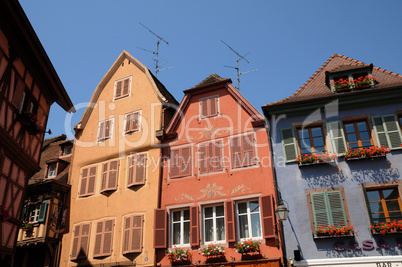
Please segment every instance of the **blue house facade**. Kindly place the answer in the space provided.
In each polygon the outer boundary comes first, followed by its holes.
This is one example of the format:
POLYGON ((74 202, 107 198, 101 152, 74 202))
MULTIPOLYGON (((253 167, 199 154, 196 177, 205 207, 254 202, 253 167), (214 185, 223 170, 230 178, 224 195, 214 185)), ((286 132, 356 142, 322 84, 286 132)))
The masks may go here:
POLYGON ((273 159, 279 195, 290 211, 288 219, 282 222, 284 227, 284 243, 289 266, 402 266, 402 206, 400 198, 402 194, 402 76, 352 59, 335 53, 298 91, 288 98, 264 106, 263 110, 266 117, 273 154, 273 159))

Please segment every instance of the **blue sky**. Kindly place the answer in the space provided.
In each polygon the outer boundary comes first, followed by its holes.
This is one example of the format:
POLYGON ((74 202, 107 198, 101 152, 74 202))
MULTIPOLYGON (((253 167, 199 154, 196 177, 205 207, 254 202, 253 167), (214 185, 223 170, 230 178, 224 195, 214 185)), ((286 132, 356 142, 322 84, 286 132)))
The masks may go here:
MULTIPOLYGON (((143 27, 140 22, 168 41, 169 46, 161 42, 159 60, 166 63, 161 68, 173 67, 158 74, 158 78, 180 103, 183 96, 182 91, 192 87, 213 73, 232 80, 237 87, 236 71, 223 65, 236 66, 236 55, 220 41, 223 40, 242 55, 249 53, 246 57, 249 63, 240 60, 240 72, 259 69, 241 76, 240 92, 261 112, 262 105, 290 96, 333 54, 338 53, 402 75, 402 1, 359 1, 298 1, 238 0, 224 1, 196 0, 156 1, 118 0, 114 1, 98 0, 71 0, 67 1, 35 0, 19 0, 74 104, 88 102, 97 85, 122 51, 126 50, 155 73, 154 55, 137 47, 155 51, 157 38, 143 27)), ((53 131, 53 136, 65 133, 64 122, 66 112, 54 103, 47 126, 53 131)), ((78 122, 84 111, 81 107, 73 117, 73 125, 78 122)))

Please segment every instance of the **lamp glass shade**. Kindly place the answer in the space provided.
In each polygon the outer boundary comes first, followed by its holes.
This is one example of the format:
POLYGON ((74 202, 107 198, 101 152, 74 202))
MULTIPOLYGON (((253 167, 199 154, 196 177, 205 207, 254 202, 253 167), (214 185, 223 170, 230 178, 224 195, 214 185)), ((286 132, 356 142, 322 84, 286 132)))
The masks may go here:
POLYGON ((275 212, 277 217, 279 220, 280 221, 286 220, 288 216, 289 212, 289 211, 286 207, 286 206, 282 204, 278 206, 275 212))

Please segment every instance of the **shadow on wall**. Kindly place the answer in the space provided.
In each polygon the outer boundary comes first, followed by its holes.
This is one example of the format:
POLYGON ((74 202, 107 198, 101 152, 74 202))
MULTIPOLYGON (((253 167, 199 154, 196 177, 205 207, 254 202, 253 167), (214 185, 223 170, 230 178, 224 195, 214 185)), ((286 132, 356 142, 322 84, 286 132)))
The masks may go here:
POLYGON ((401 179, 400 173, 398 169, 392 167, 391 163, 384 158, 372 160, 371 159, 359 160, 348 162, 352 177, 351 180, 359 183, 378 182, 378 183, 394 181, 401 179))
POLYGON ((342 183, 346 181, 346 177, 343 171, 337 168, 336 164, 329 163, 327 164, 323 164, 312 166, 308 166, 300 167, 301 178, 306 181, 309 188, 326 188, 338 186, 342 183))

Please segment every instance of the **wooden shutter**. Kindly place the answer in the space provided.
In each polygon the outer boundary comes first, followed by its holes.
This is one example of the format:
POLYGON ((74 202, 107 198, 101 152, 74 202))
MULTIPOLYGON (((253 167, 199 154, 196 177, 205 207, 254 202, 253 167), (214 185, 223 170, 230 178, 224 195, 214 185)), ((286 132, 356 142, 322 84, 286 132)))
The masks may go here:
POLYGON ((102 251, 102 243, 103 229, 104 221, 99 221, 98 223, 97 221, 96 228, 95 242, 94 251, 94 257, 97 257, 102 256, 101 249, 102 251))
POLYGON ((262 219, 263 231, 263 238, 274 238, 275 236, 275 225, 274 208, 274 204, 272 195, 268 195, 270 196, 264 196, 260 197, 261 209, 262 213, 261 215, 262 219))
POLYGON ((135 178, 134 185, 140 185, 145 183, 146 174, 147 160, 147 155, 144 153, 140 154, 138 154, 136 158, 135 171, 135 178))
POLYGON ((84 223, 82 224, 81 225, 81 230, 79 234, 78 249, 77 247, 78 251, 77 259, 82 258, 87 258, 89 245, 90 227, 91 226, 90 223, 84 223))
POLYGON ((129 133, 131 131, 131 127, 133 119, 134 119, 134 114, 132 113, 130 113, 126 115, 125 129, 125 133, 129 133))
POLYGON ((335 121, 331 122, 328 122, 327 125, 330 143, 331 144, 332 152, 337 154, 338 155, 343 155, 345 150, 346 151, 347 151, 347 147, 346 140, 344 134, 342 123, 341 121, 335 121))
POLYGON ((195 205, 190 208, 190 242, 191 246, 198 246, 199 244, 199 221, 198 206, 195 205))
POLYGON ((80 234, 81 224, 79 224, 74 227, 73 235, 73 239, 71 252, 70 256, 71 260, 73 260, 77 259, 79 251, 79 246, 80 234))
POLYGON ((322 192, 318 193, 311 193, 311 203, 313 212, 314 222, 314 226, 316 230, 319 226, 325 226, 323 227, 330 225, 329 214, 325 199, 325 193, 327 192, 322 192))
POLYGON ((369 200, 367 195, 367 191, 364 185, 362 183, 361 187, 363 194, 366 207, 367 212, 369 219, 370 225, 371 225, 375 224, 373 223, 373 219, 371 210, 369 200))
POLYGON ((383 123, 383 117, 381 116, 375 116, 371 117, 375 135, 376 135, 377 139, 377 144, 380 146, 384 146, 389 147, 389 145, 386 130, 383 123))
POLYGON ((123 239, 123 254, 126 254, 130 252, 130 240, 131 224, 132 216, 128 216, 124 218, 124 222, 123 239))
POLYGON ((131 130, 134 131, 139 131, 139 126, 140 126, 139 122, 140 116, 140 112, 137 112, 133 113, 133 119, 131 123, 131 130))
POLYGON ((347 226, 347 220, 345 210, 344 211, 343 199, 341 191, 329 191, 327 192, 311 193, 311 201, 313 213, 315 228, 316 230, 320 225, 324 226, 331 225, 341 225, 342 221, 347 226))
POLYGON ((47 203, 47 201, 43 201, 40 206, 39 214, 38 218, 38 222, 44 222, 46 217, 47 203))
POLYGON ((102 256, 109 256, 112 254, 113 244, 113 237, 114 223, 114 219, 109 219, 104 221, 103 237, 102 248, 102 256))
POLYGON ((231 154, 232 168, 238 168, 242 166, 242 162, 241 147, 241 141, 240 137, 233 137, 231 140, 231 154))
POLYGON ((213 171, 221 171, 223 170, 222 159, 222 142, 223 141, 219 140, 212 143, 212 147, 211 148, 213 156, 211 157, 211 161, 210 166, 211 166, 213 171))
POLYGON ((209 116, 214 116, 218 115, 218 97, 213 97, 208 99, 209 101, 210 106, 209 111, 210 111, 209 116))
POLYGON ((235 230, 235 223, 234 210, 234 206, 233 201, 227 201, 225 202, 226 226, 226 236, 227 242, 234 242, 236 241, 235 230))
POLYGON ((133 215, 132 218, 132 226, 131 241, 130 252, 134 253, 138 253, 142 251, 143 235, 143 222, 144 220, 143 215, 133 215))
POLYGON ((89 175, 88 180, 87 191, 86 195, 90 195, 94 194, 95 190, 95 185, 97 169, 97 166, 93 166, 89 168, 89 175))
POLYGON ((117 98, 121 97, 122 91, 122 81, 118 81, 117 83, 116 81, 116 85, 115 98, 117 98))
POLYGON ((103 121, 99 123, 98 136, 98 141, 104 140, 105 138, 105 121, 103 121))
POLYGON ((402 141, 402 135, 396 115, 392 114, 390 115, 386 115, 382 116, 387 137, 389 145, 388 147, 392 149, 401 147, 402 141))
POLYGON ((87 192, 87 188, 89 172, 89 168, 86 168, 82 170, 81 181, 80 191, 79 192, 80 196, 85 196, 87 192))
POLYGON ((282 129, 281 130, 281 136, 285 159, 286 162, 292 162, 296 161, 296 157, 298 156, 297 149, 296 140, 294 130, 293 128, 284 128, 282 129))
POLYGON ((108 172, 109 165, 108 162, 102 164, 102 177, 101 188, 101 192, 105 191, 106 187, 107 189, 108 172))
POLYGON ((171 149, 170 166, 170 177, 172 178, 181 176, 180 175, 180 150, 176 148, 177 149, 171 149))
POLYGON ((118 189, 117 188, 118 170, 119 165, 119 161, 117 160, 113 160, 103 164, 102 180, 101 191, 114 190, 118 189))
POLYGON ((122 96, 127 96, 129 93, 129 85, 130 79, 128 78, 124 80, 123 83, 123 91, 122 96))
POLYGON ((155 209, 154 220, 154 248, 166 248, 167 246, 167 222, 166 209, 155 209))
POLYGON ((208 117, 208 102, 207 100, 209 99, 203 99, 205 100, 201 100, 200 103, 201 118, 203 118, 208 117))
POLYGON ((192 171, 191 166, 191 147, 185 147, 181 148, 181 158, 180 156, 181 164, 180 171, 182 176, 187 176, 191 175, 192 171))
POLYGON ((242 138, 242 166, 247 166, 254 165, 256 164, 255 153, 255 146, 254 137, 253 133, 245 135, 242 138))
POLYGON ((208 159, 209 155, 208 154, 208 150, 206 144, 200 144, 198 148, 198 155, 199 173, 202 174, 208 173, 208 159))
POLYGON ((136 154, 129 156, 128 161, 129 161, 128 172, 128 177, 127 186, 132 186, 134 183, 134 175, 136 159, 136 154))
POLYGON ((328 203, 330 211, 331 219, 331 224, 334 225, 342 225, 342 221, 346 226, 347 224, 347 220, 345 211, 343 203, 343 199, 341 191, 328 191, 327 193, 328 203))
POLYGON ((105 132, 104 139, 110 139, 112 134, 113 122, 113 121, 114 120, 110 119, 105 122, 105 132))

